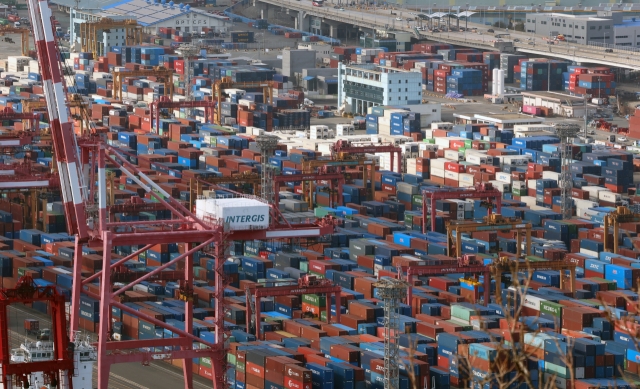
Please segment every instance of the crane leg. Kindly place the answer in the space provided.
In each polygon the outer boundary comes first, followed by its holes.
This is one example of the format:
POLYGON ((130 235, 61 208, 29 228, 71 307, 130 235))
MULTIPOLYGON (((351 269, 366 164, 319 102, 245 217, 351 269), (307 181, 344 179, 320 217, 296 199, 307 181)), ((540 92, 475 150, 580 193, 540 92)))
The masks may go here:
MULTIPOLYGON (((193 360, 189 358, 185 358, 183 361, 183 369, 184 385, 185 389, 193 389, 193 360)), ((193 333, 193 307, 194 309, 193 299, 187 299, 185 306, 185 332, 190 334, 193 333)), ((193 255, 188 255, 185 259, 185 287, 189 290, 193 290, 193 255)), ((193 342, 187 338, 183 347, 183 349, 187 348, 191 350, 193 342)), ((190 251, 193 247, 193 243, 187 243, 186 252, 190 251)))
POLYGON ((110 255, 112 247, 111 236, 112 232, 106 230, 103 234, 103 246, 105 258, 103 258, 102 280, 101 284, 100 319, 98 337, 98 389, 108 389, 110 369, 110 362, 107 356, 107 343, 109 336, 111 320, 110 321, 111 282, 110 278, 111 270, 110 268, 111 264, 110 255))

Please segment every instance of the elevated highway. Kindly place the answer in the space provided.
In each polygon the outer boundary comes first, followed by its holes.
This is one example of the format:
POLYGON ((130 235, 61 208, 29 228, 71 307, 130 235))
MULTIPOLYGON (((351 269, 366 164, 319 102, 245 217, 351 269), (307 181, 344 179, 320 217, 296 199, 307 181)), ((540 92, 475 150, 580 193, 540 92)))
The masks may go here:
MULTIPOLYGON (((364 31, 389 29, 410 32, 416 37, 419 32, 420 38, 466 47, 471 47, 483 50, 496 50, 494 34, 479 34, 456 32, 443 32, 435 33, 427 31, 417 31, 406 24, 409 22, 396 20, 396 16, 391 14, 390 10, 367 11, 348 8, 342 10, 333 8, 332 6, 318 7, 313 6, 310 0, 253 0, 255 6, 273 6, 285 9, 289 14, 295 18, 297 28, 304 30, 305 18, 316 17, 339 24, 357 27, 364 31)), ((543 36, 528 33, 509 31, 515 35, 522 36, 521 42, 513 42, 513 47, 517 52, 539 56, 545 56, 564 59, 582 63, 615 67, 633 70, 640 70, 640 55, 628 51, 615 49, 611 52, 606 52, 604 47, 600 47, 573 43, 548 44, 543 36), (532 39, 527 41, 524 36, 532 39)), ((408 12, 396 10, 395 14, 407 16, 408 12)), ((470 27, 477 27, 476 23, 469 23, 470 27)), ((503 51, 512 51, 508 49, 503 51)))

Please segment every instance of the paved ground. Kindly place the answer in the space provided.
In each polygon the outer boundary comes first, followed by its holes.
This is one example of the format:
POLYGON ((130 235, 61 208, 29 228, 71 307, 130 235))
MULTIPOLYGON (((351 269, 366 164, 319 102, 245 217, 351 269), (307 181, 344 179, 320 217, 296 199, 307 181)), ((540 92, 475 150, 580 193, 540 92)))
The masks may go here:
MULTIPOLYGON (((109 389, 130 389, 134 388, 141 389, 173 388, 177 389, 183 387, 182 370, 174 366, 164 362, 154 362, 149 366, 143 366, 137 363, 119 364, 111 366, 109 389)), ((36 311, 20 305, 12 305, 9 310, 8 317, 11 332, 10 334, 11 348, 17 348, 25 337, 23 330, 24 319, 39 319, 41 328, 51 328, 49 317, 36 311)), ((211 388, 211 382, 194 375, 194 388, 211 388)), ((97 365, 94 365, 94 373, 93 375, 94 387, 97 387, 97 365)))

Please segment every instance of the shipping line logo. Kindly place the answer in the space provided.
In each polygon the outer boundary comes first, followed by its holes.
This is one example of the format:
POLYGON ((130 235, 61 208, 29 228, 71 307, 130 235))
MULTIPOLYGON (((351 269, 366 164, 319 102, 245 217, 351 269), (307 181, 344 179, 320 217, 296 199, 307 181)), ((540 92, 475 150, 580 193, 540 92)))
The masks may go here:
POLYGON ((242 215, 238 216, 228 216, 225 220, 226 223, 244 223, 253 222, 255 223, 264 221, 266 216, 264 215, 242 215))

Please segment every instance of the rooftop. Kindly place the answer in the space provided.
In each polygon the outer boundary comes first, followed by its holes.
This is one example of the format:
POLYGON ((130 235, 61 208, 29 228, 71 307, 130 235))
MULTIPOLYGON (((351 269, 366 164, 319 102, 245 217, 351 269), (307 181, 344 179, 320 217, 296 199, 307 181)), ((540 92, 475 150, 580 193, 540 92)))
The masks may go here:
POLYGON ((541 91, 537 91, 531 92, 523 91, 520 93, 524 96, 537 96, 548 99, 558 100, 564 103, 570 103, 567 105, 576 105, 572 103, 583 104, 584 100, 582 97, 568 95, 562 93, 541 91))
POLYGON ((135 17, 138 23, 143 26, 147 26, 153 24, 179 16, 182 14, 193 13, 209 17, 214 17, 216 16, 203 11, 192 8, 188 5, 171 1, 167 2, 164 0, 124 0, 107 6, 103 8, 106 11, 118 14, 127 15, 131 17, 135 17))

